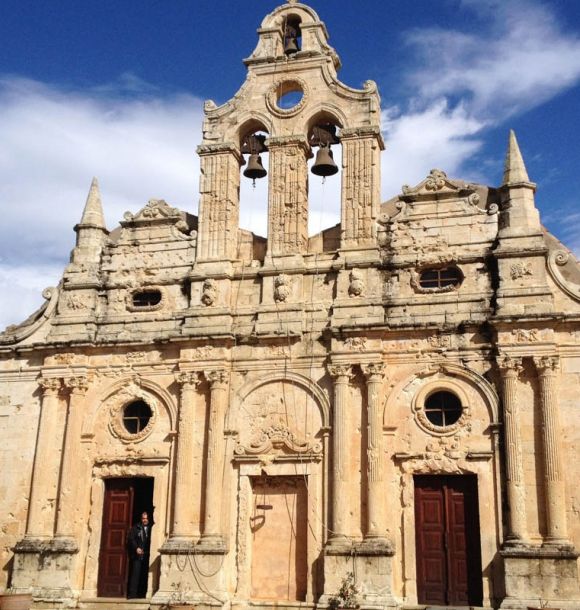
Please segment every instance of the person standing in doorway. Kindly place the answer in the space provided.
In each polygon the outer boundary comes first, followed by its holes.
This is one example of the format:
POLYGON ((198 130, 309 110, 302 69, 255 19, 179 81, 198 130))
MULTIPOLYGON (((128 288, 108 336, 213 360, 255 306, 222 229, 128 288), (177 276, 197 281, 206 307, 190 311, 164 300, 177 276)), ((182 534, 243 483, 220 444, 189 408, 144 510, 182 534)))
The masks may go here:
POLYGON ((149 565, 151 529, 148 512, 142 512, 139 523, 135 524, 130 530, 128 536, 128 550, 130 558, 130 569, 129 584, 127 598, 145 598, 147 593, 148 569, 149 565))

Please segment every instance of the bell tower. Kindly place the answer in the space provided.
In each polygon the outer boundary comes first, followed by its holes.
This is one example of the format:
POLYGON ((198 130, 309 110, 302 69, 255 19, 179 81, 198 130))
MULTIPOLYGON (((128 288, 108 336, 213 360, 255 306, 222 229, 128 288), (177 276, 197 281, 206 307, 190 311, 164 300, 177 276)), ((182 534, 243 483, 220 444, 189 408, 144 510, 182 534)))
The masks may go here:
POLYGON ((380 101, 376 84, 368 80, 361 91, 347 86, 338 80, 337 73, 341 66, 338 55, 328 42, 328 33, 324 24, 312 8, 293 0, 289 0, 265 17, 258 31, 259 39, 256 49, 246 61, 247 79, 233 98, 219 107, 209 100, 205 105, 204 139, 198 150, 201 160, 201 190, 198 251, 198 265, 214 262, 234 262, 238 249, 240 168, 248 162, 243 174, 250 180, 262 179, 268 171, 268 227, 266 260, 283 267, 284 260, 298 264, 308 250, 308 160, 317 154, 313 173, 329 178, 338 172, 331 151, 342 147, 342 173, 330 179, 341 180, 341 250, 365 250, 376 246, 375 226, 380 204, 380 153, 384 146, 380 131, 380 101), (269 168, 262 167, 260 153, 269 152, 269 168))

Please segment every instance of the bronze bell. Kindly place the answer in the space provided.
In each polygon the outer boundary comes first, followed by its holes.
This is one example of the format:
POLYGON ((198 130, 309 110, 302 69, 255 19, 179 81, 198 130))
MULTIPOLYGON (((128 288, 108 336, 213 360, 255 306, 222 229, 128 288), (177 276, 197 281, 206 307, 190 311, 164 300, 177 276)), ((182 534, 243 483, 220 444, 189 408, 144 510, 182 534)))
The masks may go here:
POLYGON ((253 180, 254 184, 256 179, 260 179, 266 176, 268 171, 263 167, 260 155, 258 154, 251 154, 249 158, 247 168, 244 170, 243 175, 248 178, 253 180))
POLYGON ((339 171, 338 167, 334 161, 332 151, 328 144, 321 144, 317 153, 315 162, 311 170, 313 174, 324 177, 334 176, 339 171))
POLYGON ((287 55, 292 55, 296 53, 300 50, 297 41, 296 37, 292 36, 292 37, 287 38, 285 45, 284 52, 287 55))

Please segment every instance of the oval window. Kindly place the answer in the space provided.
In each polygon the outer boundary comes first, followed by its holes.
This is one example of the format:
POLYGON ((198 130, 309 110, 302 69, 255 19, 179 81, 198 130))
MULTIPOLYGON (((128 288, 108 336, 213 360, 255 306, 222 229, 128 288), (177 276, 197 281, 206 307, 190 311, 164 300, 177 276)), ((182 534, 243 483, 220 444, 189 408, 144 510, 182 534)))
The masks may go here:
POLYGON ((303 99, 304 95, 303 89, 300 83, 296 81, 286 81, 279 84, 276 91, 276 104, 280 110, 290 110, 298 106, 303 99))
POLYGON ((448 268, 429 269, 422 271, 420 275, 419 284, 421 288, 431 289, 435 288, 445 288, 450 286, 454 287, 459 286, 463 280, 462 272, 456 267, 446 267, 448 268))
POLYGON ((139 308, 146 308, 153 307, 160 304, 162 299, 162 293, 158 290, 146 290, 142 291, 136 292, 132 295, 132 303, 134 307, 139 308))
POLYGON ((129 404, 124 408, 123 415, 123 423, 127 431, 131 434, 138 434, 146 428, 152 416, 152 411, 148 404, 141 400, 137 400, 129 404))
POLYGON ((444 391, 440 391, 432 394, 426 399, 424 407, 425 417, 434 425, 440 427, 446 427, 455 424, 460 418, 463 412, 463 408, 460 399, 453 393, 444 391))

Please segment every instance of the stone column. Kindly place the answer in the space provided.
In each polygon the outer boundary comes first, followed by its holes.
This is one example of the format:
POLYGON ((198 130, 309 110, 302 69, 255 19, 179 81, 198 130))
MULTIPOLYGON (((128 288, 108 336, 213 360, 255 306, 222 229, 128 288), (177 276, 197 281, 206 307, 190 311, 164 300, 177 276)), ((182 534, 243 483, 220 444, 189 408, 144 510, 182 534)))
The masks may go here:
POLYGON ((561 433, 560 428, 558 398, 556 384, 556 378, 559 365, 558 357, 549 356, 545 357, 533 357, 539 380, 541 420, 542 424, 542 452, 544 464, 544 486, 547 526, 547 535, 544 543, 551 545, 570 544, 567 533, 565 481, 561 460, 559 443, 561 433))
POLYGON ((222 505, 222 492, 225 444, 224 437, 224 420, 228 394, 228 373, 223 370, 216 370, 205 373, 211 389, 209 423, 208 430, 208 446, 206 480, 204 523, 202 541, 210 545, 223 546, 224 542, 221 519, 222 505))
POLYGON ((56 451, 55 446, 58 419, 59 393, 62 382, 60 378, 41 378, 38 383, 42 389, 42 401, 37 444, 35 455, 33 476, 30 497, 26 538, 52 538, 54 531, 54 524, 58 478, 57 468, 53 468, 56 451))
POLYGON ((198 238, 198 261, 217 260, 231 260, 236 258, 237 254, 239 219, 239 202, 240 166, 243 160, 238 148, 233 144, 220 144, 202 145, 198 147, 201 168, 199 225, 198 238))
POLYGON ((367 530, 365 539, 386 541, 385 506, 385 499, 384 478, 385 471, 383 438, 382 403, 381 396, 385 367, 383 363, 372 363, 361 366, 367 381, 367 513, 367 530))
POLYGON ((88 386, 87 378, 83 375, 64 379, 65 386, 69 390, 68 411, 63 451, 61 461, 60 487, 56 534, 58 538, 75 538, 75 515, 79 509, 79 495, 78 491, 79 479, 80 441, 85 403, 84 399, 88 386))
POLYGON ((178 433, 175 460, 175 485, 172 538, 191 540, 195 537, 193 518, 193 502, 194 492, 192 484, 192 473, 195 420, 196 389, 200 382, 198 372, 178 372, 176 376, 176 382, 181 385, 178 425, 178 433))
POLYGON ((270 158, 269 169, 270 186, 269 190, 268 255, 302 254, 306 252, 308 241, 308 171, 307 160, 311 155, 309 146, 305 138, 294 136, 281 136, 267 139, 267 144, 270 158))
POLYGON ((342 144, 342 187, 341 220, 342 233, 341 248, 349 248, 361 246, 376 246, 376 231, 375 224, 379 214, 381 173, 380 168, 380 153, 385 148, 379 128, 342 129, 340 137, 342 144))
POLYGON ((334 380, 334 398, 332 428, 332 486, 331 490, 332 514, 332 528, 329 544, 339 544, 347 541, 349 534, 349 504, 348 500, 350 493, 348 483, 351 460, 349 438, 351 427, 349 423, 349 383, 353 376, 351 365, 329 365, 329 372, 334 380))
POLYGON ((527 535, 526 517, 525 488, 522 459, 521 437, 517 391, 517 381, 522 368, 521 358, 515 358, 504 356, 498 360, 503 386, 503 400, 507 488, 509 512, 507 544, 516 544, 525 542, 527 535))

